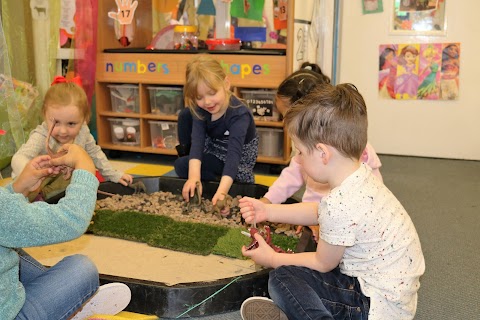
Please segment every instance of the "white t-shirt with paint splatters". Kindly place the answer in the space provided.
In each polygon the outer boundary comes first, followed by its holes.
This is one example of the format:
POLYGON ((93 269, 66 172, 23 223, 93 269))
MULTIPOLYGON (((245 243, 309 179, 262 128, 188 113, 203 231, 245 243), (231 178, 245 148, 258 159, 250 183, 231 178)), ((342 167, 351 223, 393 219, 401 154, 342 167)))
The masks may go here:
POLYGON ((363 293, 370 298, 369 319, 413 319, 416 311, 417 301, 417 292, 420 286, 419 277, 424 273, 425 263, 418 235, 414 226, 407 212, 388 188, 371 173, 371 169, 363 163, 360 168, 350 176, 338 187, 332 190, 320 203, 319 212, 320 237, 329 244, 345 246, 345 252, 339 267, 342 273, 358 278, 363 293))

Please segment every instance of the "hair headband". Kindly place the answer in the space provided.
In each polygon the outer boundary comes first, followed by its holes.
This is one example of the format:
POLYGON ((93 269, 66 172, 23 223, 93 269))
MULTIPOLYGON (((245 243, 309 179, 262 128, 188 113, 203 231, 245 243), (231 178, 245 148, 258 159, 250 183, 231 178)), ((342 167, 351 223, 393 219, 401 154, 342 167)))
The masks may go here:
POLYGON ((61 83, 74 83, 82 87, 81 77, 77 76, 71 79, 66 79, 65 77, 61 76, 55 76, 53 81, 51 84, 51 86, 61 83))

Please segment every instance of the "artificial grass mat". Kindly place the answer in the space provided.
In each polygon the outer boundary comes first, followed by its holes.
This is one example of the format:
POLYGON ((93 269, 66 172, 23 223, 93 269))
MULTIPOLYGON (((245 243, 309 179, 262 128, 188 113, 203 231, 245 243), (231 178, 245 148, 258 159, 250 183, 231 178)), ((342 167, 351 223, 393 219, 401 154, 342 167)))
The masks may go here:
MULTIPOLYGON (((241 246, 250 244, 250 239, 240 232, 247 228, 231 228, 206 224, 176 221, 169 217, 133 211, 122 211, 100 210, 95 212, 89 230, 93 234, 146 243, 152 246, 199 255, 215 254, 240 259, 245 259, 241 253, 241 246)), ((272 243, 283 248, 295 248, 298 242, 297 238, 280 235, 272 234, 272 243)))

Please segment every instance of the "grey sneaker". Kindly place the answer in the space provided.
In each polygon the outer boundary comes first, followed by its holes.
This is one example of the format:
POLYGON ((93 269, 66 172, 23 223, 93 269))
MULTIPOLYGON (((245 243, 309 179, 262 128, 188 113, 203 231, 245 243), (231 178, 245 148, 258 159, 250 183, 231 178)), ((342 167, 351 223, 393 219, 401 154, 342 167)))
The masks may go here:
POLYGON ((122 283, 109 283, 99 287, 95 295, 83 305, 83 308, 73 316, 72 320, 82 320, 87 319, 91 316, 96 315, 114 315, 120 312, 127 307, 131 299, 131 292, 128 286, 122 283))
POLYGON ((289 320, 285 314, 271 299, 264 297, 250 297, 243 302, 241 306, 241 316, 243 320, 289 320))

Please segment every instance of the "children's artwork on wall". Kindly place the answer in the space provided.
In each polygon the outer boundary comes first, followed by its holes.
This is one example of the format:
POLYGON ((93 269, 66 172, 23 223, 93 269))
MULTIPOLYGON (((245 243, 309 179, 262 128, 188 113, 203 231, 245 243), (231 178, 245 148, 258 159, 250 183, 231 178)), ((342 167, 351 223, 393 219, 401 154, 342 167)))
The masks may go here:
POLYGON ((276 30, 287 29, 287 1, 285 0, 274 0, 273 2, 274 28, 276 30))
POLYGON ((232 17, 243 18, 259 21, 262 21, 262 16, 264 5, 265 0, 232 0, 230 12, 232 17))
POLYGON ((380 45, 379 52, 379 95, 384 98, 395 99, 395 94, 394 87, 397 71, 397 57, 396 59, 398 45, 380 45))
POLYGON ((136 9, 138 5, 138 1, 126 0, 122 1, 116 0, 117 8, 117 12, 108 12, 108 17, 112 18, 115 22, 114 23, 115 34, 117 39, 121 44, 122 46, 127 47, 133 41, 135 30, 136 24, 135 26, 134 14, 136 9))
POLYGON ((417 93, 417 99, 428 100, 438 100, 440 92, 440 83, 441 49, 442 51, 441 44, 421 44, 420 47, 419 72, 419 83, 417 93))
POLYGON ((76 5, 75 0, 62 0, 61 5, 61 14, 59 23, 60 31, 59 41, 62 48, 67 48, 71 47, 72 41, 74 37, 75 31, 75 20, 74 18, 76 10, 76 5))
POLYGON ((379 78, 378 82, 379 96, 386 99, 407 100, 454 100, 458 99, 459 93, 459 79, 460 43, 425 43, 423 44, 388 44, 379 46, 379 78))
POLYGON ((397 52, 397 73, 394 86, 395 95, 396 99, 415 99, 419 82, 418 75, 418 66, 419 44, 408 44, 406 45, 400 45, 397 52))
POLYGON ((440 90, 440 96, 442 100, 454 100, 458 98, 459 94, 459 81, 460 59, 460 43, 446 43, 442 45, 442 50, 440 90))
POLYGON ((399 11, 410 11, 408 12, 422 11, 433 10, 438 8, 438 0, 402 0, 400 1, 399 2, 399 11))
POLYGON ((446 23, 445 6, 446 0, 394 0, 393 13, 391 24, 391 34, 396 35, 424 35, 441 36, 446 34, 446 23))
POLYGON ((362 0, 362 6, 363 14, 379 13, 383 12, 383 0, 362 0))

